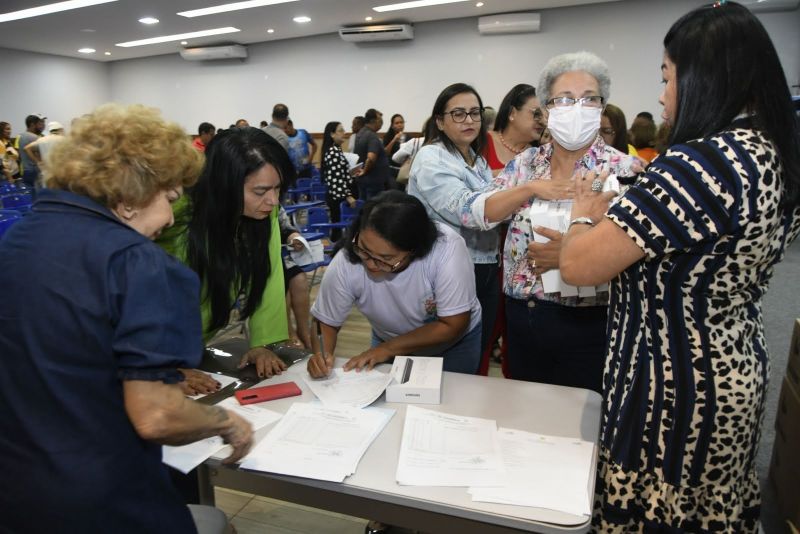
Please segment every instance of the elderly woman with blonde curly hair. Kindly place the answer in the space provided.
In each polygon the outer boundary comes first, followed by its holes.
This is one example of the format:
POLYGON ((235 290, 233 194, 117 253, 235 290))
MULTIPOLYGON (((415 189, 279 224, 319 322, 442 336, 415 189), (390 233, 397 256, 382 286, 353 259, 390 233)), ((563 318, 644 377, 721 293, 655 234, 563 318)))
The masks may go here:
MULTIPOLYGON (((45 177, 47 189, 41 191, 30 215, 11 229, 0 242, 0 271, 15 284, 6 284, 0 306, 3 325, 0 346, 0 468, 15 490, 0 492, 0 509, 14 512, 3 515, 4 526, 13 532, 196 532, 192 515, 202 508, 187 508, 171 485, 161 460, 161 444, 179 445, 218 435, 234 447, 228 461, 236 461, 248 452, 253 431, 247 422, 223 408, 200 405, 186 398, 177 384, 184 378, 178 368, 198 366, 202 352, 198 277, 151 241, 173 222, 171 204, 181 196, 183 187, 195 183, 202 161, 179 126, 164 122, 153 108, 107 105, 76 121, 71 134, 53 150, 45 177)), ((208 510, 221 527, 226 523, 216 510, 208 510)))

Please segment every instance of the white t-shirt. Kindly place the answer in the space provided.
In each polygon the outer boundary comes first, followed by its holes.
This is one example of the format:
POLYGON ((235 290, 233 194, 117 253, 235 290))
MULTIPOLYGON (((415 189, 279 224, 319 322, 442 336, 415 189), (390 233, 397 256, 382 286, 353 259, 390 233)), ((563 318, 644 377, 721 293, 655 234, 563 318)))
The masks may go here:
MULTIPOLYGON (((413 260, 407 268, 400 272, 387 275, 379 280, 371 279, 362 263, 351 264, 344 250, 338 252, 325 272, 318 296, 311 310, 312 315, 326 324, 337 327, 344 323, 354 303, 366 317, 379 338, 388 340, 416 329, 441 317, 447 317, 471 311, 468 333, 480 323, 481 309, 476 296, 473 265, 463 238, 446 225, 436 222, 440 235, 429 254, 423 258, 413 260)), ((438 354, 445 346, 418 351, 417 355, 438 354)))

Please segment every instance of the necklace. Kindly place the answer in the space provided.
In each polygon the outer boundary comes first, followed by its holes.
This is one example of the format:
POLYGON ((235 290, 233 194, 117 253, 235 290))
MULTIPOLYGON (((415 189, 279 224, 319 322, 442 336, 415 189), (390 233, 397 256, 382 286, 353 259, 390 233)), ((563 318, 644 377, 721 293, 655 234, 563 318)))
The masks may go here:
POLYGON ((506 143, 504 138, 501 132, 498 132, 499 140, 500 138, 501 143, 506 149, 515 154, 519 154, 523 152, 525 150, 525 146, 522 147, 524 148, 517 149, 513 148, 506 143))

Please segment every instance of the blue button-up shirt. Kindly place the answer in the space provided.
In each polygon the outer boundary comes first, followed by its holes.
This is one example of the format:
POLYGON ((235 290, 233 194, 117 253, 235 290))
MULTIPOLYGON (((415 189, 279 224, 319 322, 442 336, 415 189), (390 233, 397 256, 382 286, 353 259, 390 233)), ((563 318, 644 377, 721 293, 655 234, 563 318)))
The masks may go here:
POLYGON ((179 381, 177 367, 197 367, 202 351, 198 277, 138 232, 119 221, 108 209, 81 195, 55 190, 42 190, 30 214, 8 231, 0 241, 0 450, 0 472, 6 482, 0 494, 0 532, 195 532, 191 516, 170 483, 161 460, 160 445, 140 439, 125 412, 122 380, 179 381))

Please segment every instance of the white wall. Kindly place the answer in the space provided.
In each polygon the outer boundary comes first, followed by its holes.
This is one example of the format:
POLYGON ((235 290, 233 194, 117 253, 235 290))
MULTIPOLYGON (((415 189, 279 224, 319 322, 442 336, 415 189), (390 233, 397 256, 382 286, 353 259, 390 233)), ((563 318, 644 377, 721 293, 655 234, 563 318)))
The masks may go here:
POLYGON ((48 119, 60 122, 68 128, 71 120, 110 100, 109 65, 99 62, 5 49, 0 48, 0 120, 10 122, 15 136, 25 130, 25 117, 30 114, 43 113, 48 119))
MULTIPOLYGON (((336 34, 249 45, 250 58, 243 62, 188 62, 175 55, 114 62, 107 66, 87 61, 18 53, 11 54, 23 68, 15 72, 12 90, 1 90, 0 117, 10 117, 15 123, 30 112, 44 111, 56 119, 62 111, 71 117, 107 99, 128 103, 138 102, 161 108, 166 116, 181 123, 191 133, 204 120, 224 128, 239 118, 247 118, 253 124, 268 118, 273 104, 281 101, 289 106, 296 126, 320 132, 328 120, 340 120, 349 126, 351 118, 374 106, 388 116, 398 111, 405 116, 410 130, 418 130, 442 87, 460 80, 475 85, 487 105, 498 106, 506 91, 519 81, 538 85, 538 74, 548 58, 560 53, 582 49, 592 50, 608 61, 612 76, 611 101, 623 108, 630 120, 638 111, 647 110, 659 116, 661 42, 669 26, 680 16, 703 2, 695 0, 627 0, 619 2, 542 11, 542 32, 533 35, 479 36, 475 18, 417 24, 414 41, 361 45, 344 42, 336 34)), ((797 84, 800 77, 800 11, 759 15, 777 47, 790 84, 797 84)), ((0 50, 0 73, 8 73, 6 51, 0 50)), ((7 79, 3 76, 0 87, 6 87, 7 79)))

